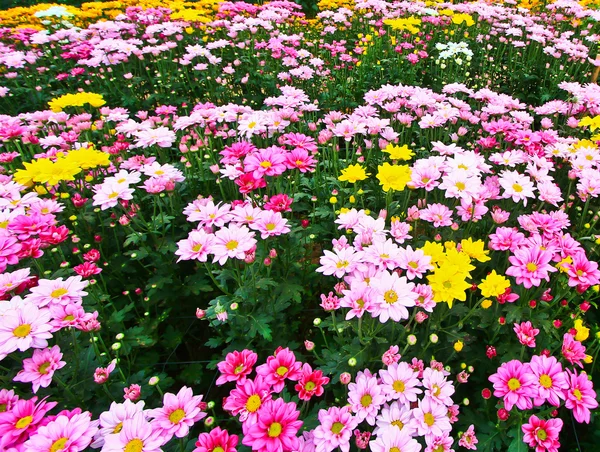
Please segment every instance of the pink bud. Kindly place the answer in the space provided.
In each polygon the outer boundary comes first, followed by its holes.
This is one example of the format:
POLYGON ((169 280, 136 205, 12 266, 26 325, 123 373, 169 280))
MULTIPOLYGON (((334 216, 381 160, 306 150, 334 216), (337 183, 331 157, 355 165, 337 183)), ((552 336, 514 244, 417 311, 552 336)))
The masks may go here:
POLYGON ((346 372, 345 372, 341 374, 340 375, 340 382, 345 385, 349 384, 351 380, 351 376, 350 373, 346 372))
POLYGON ((205 317, 206 313, 205 311, 199 308, 197 308, 196 311, 196 317, 199 319, 201 319, 205 317))
POLYGON ((304 342, 305 347, 307 351, 312 351, 314 349, 315 345, 313 342, 306 340, 304 342))

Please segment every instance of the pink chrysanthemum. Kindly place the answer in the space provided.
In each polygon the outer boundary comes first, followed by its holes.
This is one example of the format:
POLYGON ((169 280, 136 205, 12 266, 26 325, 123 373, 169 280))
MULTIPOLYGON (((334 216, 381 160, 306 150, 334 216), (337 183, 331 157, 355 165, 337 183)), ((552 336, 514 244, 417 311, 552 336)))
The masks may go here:
POLYGON ((313 371, 311 367, 308 363, 302 365, 301 375, 296 386, 295 384, 295 389, 298 393, 300 400, 308 401, 314 396, 320 396, 323 394, 324 390, 323 386, 329 383, 330 379, 324 376, 321 370, 317 370, 313 371))
POLYGON ((239 441, 238 435, 229 435, 228 430, 223 430, 219 427, 216 427, 208 433, 201 433, 198 438, 197 442, 195 443, 196 447, 193 452, 236 452, 236 447, 239 441))
POLYGON ((302 364, 296 361, 294 353, 287 348, 283 348, 279 347, 274 356, 270 356, 265 364, 258 366, 256 370, 258 375, 262 375, 267 383, 273 386, 273 391, 278 393, 282 391, 285 385, 285 380, 297 381, 301 376, 300 368, 302 364))
POLYGON ((231 391, 229 396, 225 400, 223 408, 234 416, 239 415, 239 419, 243 424, 244 434, 248 426, 255 424, 258 420, 258 410, 266 401, 271 400, 271 387, 262 376, 258 375, 254 380, 246 379, 244 383, 238 382, 236 388, 231 391))
POLYGON ((25 451, 30 452, 52 452, 56 451, 65 452, 77 452, 85 450, 91 442, 93 437, 98 430, 98 421, 91 421, 91 413, 86 412, 69 417, 64 415, 60 415, 46 425, 39 428, 24 444, 25 451))
POLYGON ((425 395, 431 397, 431 399, 438 403, 448 406, 454 405, 451 396, 455 393, 455 389, 451 382, 447 381, 446 377, 443 372, 430 368, 424 370, 422 383, 425 389, 425 395))
POLYGON ((536 452, 558 452, 558 448, 560 447, 559 438, 559 434, 563 425, 563 421, 560 419, 551 419, 547 421, 532 415, 529 419, 528 423, 522 425, 522 430, 524 434, 523 441, 536 450, 536 452))
POLYGON ((386 397, 387 401, 396 400, 403 404, 417 401, 417 396, 423 392, 420 388, 421 383, 416 372, 405 362, 400 362, 389 365, 387 369, 382 369, 379 373, 381 380, 381 385, 386 397))
POLYGON ((230 381, 236 381, 240 383, 244 383, 248 374, 252 372, 253 367, 257 360, 258 356, 257 354, 250 350, 246 349, 242 351, 234 351, 228 354, 225 359, 218 364, 218 369, 221 373, 216 382, 218 386, 230 381))
POLYGON ((416 426, 413 420, 412 411, 409 407, 411 405, 395 401, 389 405, 385 404, 376 419, 376 427, 372 434, 379 435, 385 435, 387 430, 396 430, 408 436, 415 436, 416 430, 416 426))
POLYGON ((450 432, 452 428, 449 419, 447 415, 448 411, 447 407, 434 401, 429 397, 425 396, 422 400, 419 401, 418 407, 413 409, 413 415, 418 435, 422 436, 425 435, 441 436, 446 432, 450 432))
POLYGON ((98 448, 103 446, 107 435, 119 434, 123 427, 123 423, 127 420, 132 419, 139 413, 143 413, 144 406, 144 402, 142 401, 135 403, 130 400, 125 400, 125 402, 119 404, 115 402, 112 402, 108 411, 101 413, 99 417, 100 428, 90 447, 98 448))
POLYGON ((179 257, 178 262, 182 260, 197 260, 201 262, 207 262, 208 254, 212 252, 212 248, 215 238, 214 234, 209 234, 203 230, 192 230, 187 239, 180 240, 177 244, 179 249, 174 253, 179 257))
POLYGON ((511 265, 506 271, 506 275, 515 276, 517 284, 521 284, 528 289, 534 286, 538 287, 543 279, 550 282, 549 272, 555 272, 558 270, 549 264, 554 254, 548 250, 541 249, 536 247, 528 248, 524 247, 514 251, 514 256, 508 257, 511 265))
POLYGON ((194 396, 192 389, 184 386, 180 390, 177 395, 170 393, 166 393, 163 398, 163 407, 148 411, 148 416, 153 419, 153 425, 155 430, 160 432, 160 434, 165 440, 169 440, 174 435, 179 438, 185 437, 189 433, 189 429, 198 421, 205 417, 206 413, 201 410, 200 405, 203 396, 194 396))
POLYGON ((590 423, 590 409, 594 409, 598 407, 598 403, 596 399, 596 393, 593 389, 593 383, 588 379, 588 375, 584 373, 577 374, 577 372, 566 369, 568 388, 565 392, 566 397, 565 406, 572 410, 576 421, 580 423, 590 423))
POLYGON ((497 372, 489 377, 489 381, 493 383, 494 389, 494 396, 504 398, 504 403, 506 410, 510 411, 515 404, 520 410, 531 409, 533 405, 531 398, 538 396, 535 388, 536 378, 531 372, 528 364, 524 364, 517 360, 513 360, 501 365, 497 372))
POLYGON ((553 405, 559 407, 561 399, 565 400, 564 391, 569 388, 561 365, 554 356, 547 357, 543 355, 532 357, 530 364, 530 368, 531 372, 536 378, 537 397, 534 398, 534 406, 540 406, 546 401, 553 405))
POLYGON ((360 423, 350 412, 348 406, 340 408, 336 407, 331 407, 327 410, 321 409, 318 415, 320 425, 312 431, 314 435, 313 440, 315 448, 321 452, 330 452, 339 447, 342 452, 348 452, 350 447, 350 440, 352 436, 353 429, 360 423))
POLYGON ((535 340, 535 336, 538 335, 540 330, 533 327, 531 322, 527 321, 520 324, 516 323, 514 325, 514 332, 516 333, 517 337, 522 345, 527 346, 534 349, 536 344, 535 340))
POLYGON ((371 452, 388 452, 397 450, 403 452, 417 452, 421 451, 422 447, 416 440, 407 435, 403 434, 398 431, 391 431, 387 434, 382 436, 377 436, 376 440, 368 442, 371 452))
POLYGON ((38 401, 37 396, 28 400, 18 399, 13 405, 10 411, 0 413, 0 450, 4 450, 5 447, 14 444, 18 444, 22 442, 31 435, 32 432, 36 430, 38 425, 44 418, 47 412, 56 406, 57 402, 45 402, 45 400, 38 401))
POLYGON ((460 438, 458 444, 460 446, 470 450, 477 450, 477 446, 478 440, 476 437, 473 424, 471 424, 467 430, 463 434, 460 438))
POLYGON ((105 443, 102 452, 161 452, 161 446, 165 443, 165 439, 160 435, 160 430, 154 430, 152 425, 146 419, 143 413, 138 413, 133 418, 124 420, 121 429, 117 434, 109 435, 105 437, 105 443))
POLYGON ((258 417, 258 422, 250 427, 244 437, 242 443, 256 451, 267 452, 288 452, 297 450, 298 444, 298 439, 296 436, 302 424, 298 419, 300 413, 297 409, 296 404, 292 402, 287 403, 282 399, 266 401, 259 410, 258 417))
POLYGON ((586 356, 586 348, 570 334, 566 333, 563 337, 562 354, 571 364, 575 364, 582 368, 584 367, 581 362, 586 356))
POLYGON ((59 347, 56 345, 51 348, 47 348, 42 350, 34 350, 32 358, 27 358, 23 360, 23 369, 14 377, 13 381, 26 382, 31 382, 33 386, 33 392, 36 393, 40 387, 46 388, 50 385, 54 372, 66 365, 66 361, 61 361, 62 355, 59 347))
POLYGON ((215 239, 212 251, 214 255, 213 262, 217 262, 223 266, 229 258, 233 258, 243 260, 247 252, 254 248, 256 243, 255 235, 245 226, 239 226, 235 224, 232 224, 219 230, 215 234, 215 239))
POLYGON ((394 272, 383 271, 378 274, 374 287, 377 293, 375 300, 375 310, 373 314, 375 317, 379 317, 379 322, 384 323, 391 319, 398 322, 409 317, 407 307, 414 307, 418 296, 413 290, 415 286, 413 283, 408 282, 405 276, 400 277, 394 272))
POLYGON ((87 287, 89 283, 88 281, 83 281, 81 276, 72 276, 63 281, 63 277, 52 280, 42 279, 38 281, 38 285, 30 289, 30 294, 25 298, 41 308, 49 304, 58 304, 65 305, 73 303, 77 304, 81 304, 82 298, 88 294, 83 289, 87 287))
POLYGON ((51 339, 50 311, 47 309, 39 309, 31 303, 24 303, 16 309, 11 309, 4 313, 0 327, 0 359, 17 350, 21 351, 25 351, 31 348, 41 349, 48 346, 47 339, 51 339))
POLYGON ((367 371, 357 373, 356 382, 348 384, 348 401, 359 422, 366 420, 369 425, 375 425, 375 419, 380 408, 386 400, 385 396, 383 392, 383 388, 377 383, 377 377, 373 375, 367 371))

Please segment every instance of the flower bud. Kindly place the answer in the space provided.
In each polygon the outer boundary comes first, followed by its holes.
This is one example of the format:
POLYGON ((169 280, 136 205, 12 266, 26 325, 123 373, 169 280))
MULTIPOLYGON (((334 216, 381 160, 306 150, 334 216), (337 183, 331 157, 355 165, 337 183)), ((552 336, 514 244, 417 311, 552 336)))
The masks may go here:
POLYGON ((417 337, 414 335, 412 334, 407 337, 407 341, 410 346, 415 345, 417 342, 417 337))
POLYGON ((486 400, 490 399, 492 395, 491 390, 487 388, 484 388, 481 393, 482 397, 486 400))
POLYGON ((311 351, 314 350, 315 345, 314 342, 313 342, 306 340, 304 342, 305 347, 307 351, 311 351))
POLYGON ((354 358, 350 358, 348 361, 348 365, 351 367, 352 367, 356 366, 357 362, 358 361, 354 358))
POLYGON ((431 343, 436 344, 439 340, 439 338, 437 334, 434 333, 430 335, 429 339, 431 343))
POLYGON ((318 326, 321 324, 322 320, 319 318, 315 318, 313 321, 314 326, 318 326))
POLYGON ((148 383, 150 386, 154 386, 158 384, 160 380, 161 379, 157 376, 154 376, 150 378, 148 383))
POLYGON ((497 413, 499 420, 504 421, 506 421, 510 416, 510 414, 506 409, 502 408, 500 409, 499 409, 497 413))
POLYGON ((118 333, 116 336, 116 340, 120 340, 119 341, 124 339, 125 335, 122 333, 118 333))

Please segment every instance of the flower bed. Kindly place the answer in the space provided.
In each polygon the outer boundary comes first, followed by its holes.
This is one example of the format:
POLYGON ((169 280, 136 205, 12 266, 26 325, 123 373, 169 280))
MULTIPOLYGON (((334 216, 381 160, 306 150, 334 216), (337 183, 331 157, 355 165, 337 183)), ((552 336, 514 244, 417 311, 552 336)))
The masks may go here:
POLYGON ((141 5, 103 3, 78 9, 48 5, 4 13, 0 31, 0 298, 0 451, 107 451, 288 452, 369 449, 378 452, 476 450, 593 450, 597 441, 596 363, 600 346, 597 306, 599 297, 600 87, 590 82, 598 65, 599 14, 592 5, 562 0, 544 6, 528 4, 369 2, 323 3, 316 19, 307 19, 296 3, 156 3, 141 5))

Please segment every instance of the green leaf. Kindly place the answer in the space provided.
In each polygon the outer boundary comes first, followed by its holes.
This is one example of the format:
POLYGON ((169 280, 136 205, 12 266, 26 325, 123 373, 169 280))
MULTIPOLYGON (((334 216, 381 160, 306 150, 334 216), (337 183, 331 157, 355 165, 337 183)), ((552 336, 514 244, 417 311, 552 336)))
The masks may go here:
POLYGON ((129 313, 134 307, 134 303, 129 303, 129 304, 124 307, 124 308, 120 310, 115 312, 110 316, 109 323, 119 323, 123 322, 128 312, 129 313))
POLYGON ((508 435, 513 438, 514 438, 510 444, 507 452, 528 452, 528 447, 523 441, 523 435, 520 424, 519 422, 519 426, 514 428, 509 431, 508 435))

